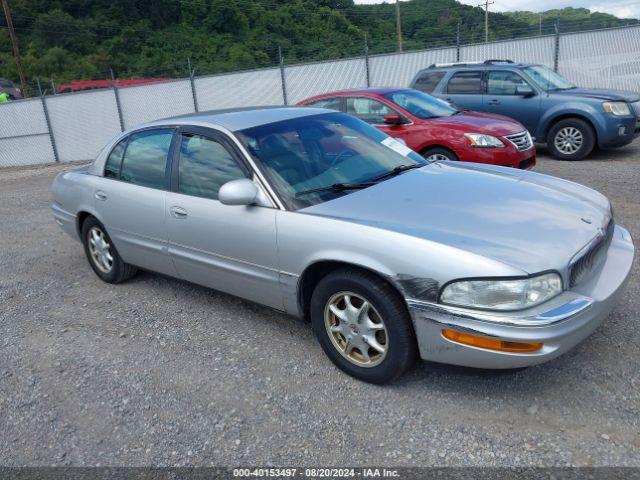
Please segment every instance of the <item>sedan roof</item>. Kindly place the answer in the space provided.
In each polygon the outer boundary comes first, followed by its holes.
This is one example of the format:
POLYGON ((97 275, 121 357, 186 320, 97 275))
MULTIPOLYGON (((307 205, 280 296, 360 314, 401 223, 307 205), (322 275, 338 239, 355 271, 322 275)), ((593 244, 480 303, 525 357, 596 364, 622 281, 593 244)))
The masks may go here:
POLYGON ((327 113, 336 113, 331 110, 319 108, 301 107, 247 107, 239 108, 207 111, 173 117, 148 123, 146 126, 154 126, 174 124, 207 123, 221 126, 231 131, 237 131, 261 125, 297 118, 327 113))

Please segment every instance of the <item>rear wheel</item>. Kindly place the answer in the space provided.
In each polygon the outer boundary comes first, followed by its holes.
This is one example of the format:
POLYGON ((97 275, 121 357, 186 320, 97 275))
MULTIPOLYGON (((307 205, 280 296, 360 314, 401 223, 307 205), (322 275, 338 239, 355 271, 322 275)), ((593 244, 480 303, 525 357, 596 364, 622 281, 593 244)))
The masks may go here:
POLYGON ((594 148, 596 141, 596 136, 594 130, 588 123, 583 120, 575 118, 570 118, 558 121, 549 131, 547 138, 547 146, 552 156, 561 160, 581 160, 590 154, 594 148))
POLYGON ((314 332, 325 353, 337 367, 358 379, 377 384, 387 383, 397 378, 411 366, 417 357, 417 347, 412 324, 405 305, 395 290, 373 274, 353 269, 345 269, 331 273, 321 280, 313 292, 311 302, 311 319, 314 332))
POLYGON ((135 267, 124 262, 119 255, 104 227, 96 218, 90 216, 83 222, 82 229, 82 239, 86 256, 94 272, 104 281, 108 283, 119 283, 132 277, 137 271, 135 267))
POLYGON ((422 157, 431 162, 446 160, 458 161, 460 159, 452 151, 446 148, 442 147, 435 147, 426 150, 422 152, 422 157))

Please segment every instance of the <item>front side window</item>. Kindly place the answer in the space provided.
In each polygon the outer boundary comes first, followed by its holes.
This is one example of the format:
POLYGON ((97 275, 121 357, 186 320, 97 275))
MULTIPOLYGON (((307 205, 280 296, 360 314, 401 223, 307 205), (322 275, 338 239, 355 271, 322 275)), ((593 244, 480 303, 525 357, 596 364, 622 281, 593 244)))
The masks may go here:
POLYGON ((454 74, 449 81, 447 87, 447 92, 451 94, 482 94, 482 72, 478 71, 461 71, 454 74))
POLYGON ((346 99, 346 113, 353 115, 370 124, 383 124, 385 116, 391 113, 397 113, 381 102, 370 98, 353 97, 346 99))
POLYGON ((339 113, 328 113, 282 121, 251 128, 238 132, 237 136, 256 160, 288 208, 295 210, 327 201, 353 192, 331 187, 337 184, 352 184, 369 181, 400 166, 420 166, 428 164, 422 157, 377 129, 352 116, 339 113), (309 192, 316 189, 325 189, 321 191, 309 192))
POLYGON ((113 178, 118 179, 120 176, 120 171, 123 154, 126 147, 127 142, 128 138, 125 138, 116 145, 111 152, 108 158, 105 166, 104 177, 109 178, 113 178))
POLYGON ((144 131, 132 134, 123 157, 121 173, 121 180, 138 185, 153 188, 165 188, 165 176, 167 160, 174 131, 167 129, 144 131))
POLYGON ((402 90, 400 91, 392 92, 384 95, 384 97, 409 112, 416 117, 424 119, 435 118, 450 116, 459 113, 459 110, 453 107, 448 103, 440 99, 415 90, 402 90))
POLYGON ((561 90, 566 90, 576 88, 574 85, 562 76, 548 67, 540 65, 525 67, 522 71, 542 89, 546 91, 561 90))
POLYGON ((514 72, 505 70, 490 71, 488 75, 487 90, 488 94, 493 95, 517 95, 517 87, 525 87, 530 88, 528 84, 521 76, 514 72))
POLYGON ((341 100, 338 96, 333 98, 327 98, 308 103, 305 104, 306 106, 331 109, 340 111, 341 107, 340 104, 341 100))
POLYGON ((220 187, 229 181, 245 177, 244 173, 225 146, 219 142, 210 138, 194 134, 182 134, 178 168, 178 191, 184 194, 211 199, 217 199, 220 187))
POLYGON ((415 83, 414 88, 422 92, 431 93, 440 82, 447 72, 442 71, 436 71, 434 72, 425 72, 421 74, 415 83))

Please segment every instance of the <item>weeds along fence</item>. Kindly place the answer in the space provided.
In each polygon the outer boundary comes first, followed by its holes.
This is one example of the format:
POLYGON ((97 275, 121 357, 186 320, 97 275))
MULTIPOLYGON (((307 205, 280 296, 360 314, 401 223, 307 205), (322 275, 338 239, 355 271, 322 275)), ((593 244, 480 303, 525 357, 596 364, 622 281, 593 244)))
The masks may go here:
POLYGON ((283 63, 276 67, 207 76, 191 77, 158 83, 31 98, 0 105, 0 167, 31 165, 87 160, 92 159, 108 140, 123 130, 148 121, 193 112, 235 107, 292 104, 313 95, 334 90, 370 86, 407 86, 418 70, 434 63, 499 59, 540 63, 555 69, 580 86, 640 90, 640 25, 584 32, 556 34, 520 39, 399 53, 376 55, 288 66, 283 63))

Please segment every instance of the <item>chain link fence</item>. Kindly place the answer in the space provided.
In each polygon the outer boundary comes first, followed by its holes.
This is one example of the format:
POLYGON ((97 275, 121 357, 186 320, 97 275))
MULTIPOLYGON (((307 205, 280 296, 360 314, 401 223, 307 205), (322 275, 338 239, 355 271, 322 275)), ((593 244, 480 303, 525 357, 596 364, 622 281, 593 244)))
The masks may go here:
POLYGON ((543 64, 556 69, 579 86, 640 90, 640 25, 586 32, 544 35, 530 38, 462 45, 418 51, 388 54, 367 55, 355 58, 291 65, 281 64, 276 67, 206 76, 190 77, 137 86, 117 87, 59 95, 49 95, 0 105, 0 167, 79 161, 92 159, 108 140, 121 131, 151 120, 200 111, 237 107, 293 104, 310 96, 335 90, 371 86, 407 86, 418 70, 434 63, 502 59, 543 64))

